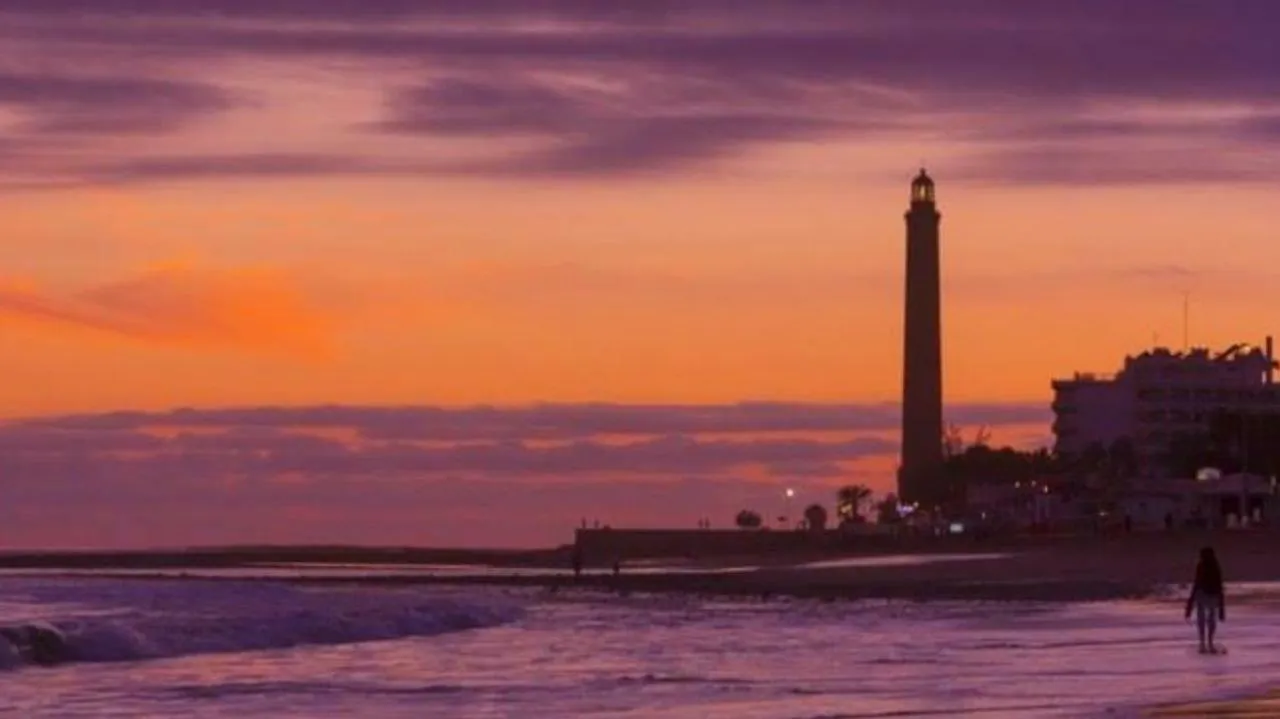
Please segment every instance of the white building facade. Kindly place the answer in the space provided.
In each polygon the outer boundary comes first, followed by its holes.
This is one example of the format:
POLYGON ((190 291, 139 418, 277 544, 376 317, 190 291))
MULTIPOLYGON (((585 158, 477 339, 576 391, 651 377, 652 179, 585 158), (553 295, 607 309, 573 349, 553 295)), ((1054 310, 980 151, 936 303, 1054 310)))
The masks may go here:
POLYGON ((1178 353, 1161 347, 1125 358, 1122 370, 1111 376, 1082 373, 1053 381, 1055 450, 1061 453, 1078 454, 1094 444, 1108 446, 1123 437, 1131 440, 1140 464, 1147 466, 1167 453, 1170 441, 1177 436, 1204 432, 1215 413, 1259 413, 1280 411, 1280 387, 1275 386, 1272 338, 1267 337, 1264 349, 1237 344, 1220 353, 1201 348, 1178 353))

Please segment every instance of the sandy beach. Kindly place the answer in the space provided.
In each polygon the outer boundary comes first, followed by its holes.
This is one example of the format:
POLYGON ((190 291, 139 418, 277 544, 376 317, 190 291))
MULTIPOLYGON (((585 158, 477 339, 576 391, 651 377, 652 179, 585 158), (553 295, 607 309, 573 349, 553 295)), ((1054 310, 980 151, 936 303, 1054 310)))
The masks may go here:
POLYGON ((1116 536, 1030 537, 977 540, 961 538, 907 542, 858 550, 701 558, 698 564, 664 565, 633 558, 623 563, 619 577, 604 566, 589 566, 581 578, 569 576, 567 548, 519 551, 346 548, 341 547, 208 549, 168 552, 0 554, 0 569, 89 570, 164 570, 306 565, 315 566, 364 565, 384 568, 375 576, 351 575, 314 577, 299 581, 327 583, 495 585, 499 586, 596 589, 617 592, 674 592, 765 597, 784 596, 831 599, 888 598, 905 599, 1083 601, 1148 596, 1161 587, 1189 582, 1198 548, 1209 543, 1219 550, 1229 582, 1280 582, 1280 558, 1273 550, 1279 535, 1266 532, 1139 533, 1116 536), (394 572, 417 565, 478 567, 488 571, 394 572))
MULTIPOLYGON (((158 582, 165 592, 235 600, 226 610, 233 616, 244 594, 263 593, 266 608, 276 608, 275 593, 307 584, 303 597, 415 596, 398 589, 435 585, 493 586, 534 591, 486 593, 497 597, 522 597, 545 607, 590 607, 613 618, 663 603, 645 593, 740 597, 750 601, 730 603, 751 617, 770 610, 784 621, 800 621, 816 612, 843 613, 845 608, 824 603, 863 599, 930 601, 961 600, 1060 603, 1062 612, 1089 620, 1065 625, 1066 641, 1056 631, 993 620, 968 637, 951 637, 952 649, 967 656, 994 642, 1040 662, 1042 642, 1066 642, 1051 652, 1055 663, 1068 651, 1078 663, 1125 656, 1136 646, 1160 646, 1159 659, 1170 669, 1144 669, 1152 694, 1132 695, 1124 710, 1152 717, 1280 717, 1280 693, 1230 701, 1220 700, 1265 685, 1271 671, 1269 639, 1258 632, 1280 598, 1267 582, 1280 582, 1280 561, 1273 552, 1278 533, 1188 533, 927 540, 832 551, 809 551, 753 556, 700 556, 696 562, 636 558, 624 563, 617 577, 610 566, 595 563, 580 578, 571 576, 566 548, 517 552, 455 549, 315 547, 263 547, 154 552, 0 554, 0 574, 34 575, 87 597, 96 591, 129 592, 132 585, 150 603, 153 589, 127 580, 156 578, 198 580, 158 582), (1183 650, 1195 630, 1182 626, 1181 600, 1199 548, 1208 543, 1216 547, 1227 575, 1231 657, 1212 668, 1230 671, 1234 686, 1224 692, 1183 650), (819 599, 800 613, 775 600, 785 597, 819 599), (1177 685, 1180 670, 1200 682, 1204 691, 1177 685), (1139 599, 1138 605, 1105 603, 1117 599, 1139 599), (365 587, 369 592, 329 591, 365 587), (1218 700, 1186 703, 1186 697, 1218 700)), ((888 622, 906 621, 896 614, 904 605, 892 602, 867 604, 866 610, 888 622)), ((911 612, 955 612, 955 604, 912 605, 911 612)), ((1040 670, 1048 681, 1074 681, 1077 674, 1058 675, 1052 664, 1040 670)), ((1104 671, 1090 681, 1125 681, 1104 671)), ((815 636, 825 636, 824 619, 814 625, 815 636)), ((987 682, 979 669, 965 681, 987 682)), ((894 652, 911 654, 909 643, 894 652)))
POLYGON ((1162 587, 1190 582, 1198 549, 1208 543, 1217 547, 1230 582, 1280 581, 1280 558, 1272 552, 1276 535, 1259 533, 1140 534, 1112 537, 1072 537, 924 543, 866 553, 851 552, 841 555, 847 565, 830 556, 724 557, 719 567, 704 566, 705 571, 629 573, 625 563, 619 576, 597 569, 579 578, 536 576, 467 576, 377 580, 382 582, 417 581, 518 586, 590 587, 625 592, 689 592, 703 594, 778 596, 832 599, 890 598, 932 600, 1086 601, 1150 596, 1162 587), (915 558, 919 561, 878 562, 869 560, 887 557, 915 558), (952 554, 964 561, 946 561, 952 554))
POLYGON ((1156 707, 1149 711, 1147 715, 1153 719, 1199 717, 1237 719, 1256 718, 1258 719, 1280 717, 1280 692, 1273 692, 1266 695, 1250 699, 1216 702, 1198 702, 1156 707))

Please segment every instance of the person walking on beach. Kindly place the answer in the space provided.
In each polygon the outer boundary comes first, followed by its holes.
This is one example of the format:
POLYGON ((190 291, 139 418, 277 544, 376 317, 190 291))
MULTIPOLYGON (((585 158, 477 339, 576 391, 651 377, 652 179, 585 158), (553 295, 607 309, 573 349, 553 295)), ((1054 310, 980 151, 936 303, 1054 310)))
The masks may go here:
POLYGON ((1195 610, 1201 653, 1218 653, 1214 641, 1218 621, 1225 621, 1225 598, 1222 571, 1214 551, 1212 547, 1206 546, 1201 549, 1191 593, 1187 600, 1185 607, 1184 618, 1189 620, 1193 609, 1195 610))

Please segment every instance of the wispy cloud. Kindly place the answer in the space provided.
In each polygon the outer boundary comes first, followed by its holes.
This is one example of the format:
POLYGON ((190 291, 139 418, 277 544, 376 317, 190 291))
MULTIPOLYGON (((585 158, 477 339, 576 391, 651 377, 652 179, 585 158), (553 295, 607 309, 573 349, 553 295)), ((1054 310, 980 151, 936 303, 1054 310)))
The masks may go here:
POLYGON ((948 3, 777 3, 758 0, 651 3, 626 9, 581 2, 518 3, 284 2, 241 4, 226 2, 23 2, 5 3, 0 31, 23 73, 8 79, 8 98, 34 114, 28 130, 161 131, 224 110, 231 98, 215 88, 221 74, 251 62, 300 63, 342 58, 350 84, 380 82, 388 97, 383 120, 347 131, 380 134, 407 144, 398 156, 265 155, 259 150, 190 156, 156 156, 140 147, 107 160, 37 168, 43 177, 75 182, 140 182, 227 177, 472 174, 502 177, 613 176, 707 168, 765 146, 793 141, 873 142, 888 137, 957 144, 968 158, 955 176, 977 182, 1062 184, 1274 181, 1280 56, 1269 29, 1280 22, 1276 6, 1266 0, 1172 5, 1148 0, 1119 4, 1090 0, 1071 4, 982 0, 948 3), (517 142, 519 149, 448 161, 413 149, 410 138, 437 141, 478 137, 517 142), (61 67, 109 57, 106 68, 154 79, 71 78, 61 67), (176 78, 178 66, 205 78, 204 86, 176 78), (60 67, 58 75, 35 75, 40 66, 60 67))
MULTIPOLYGON (((725 405, 547 404, 519 407, 386 407, 372 406, 260 407, 217 409, 179 409, 168 412, 120 412, 31 419, 16 426, 61 431, 138 431, 158 427, 175 427, 229 430, 240 428, 291 429, 347 428, 369 440, 570 440, 597 435, 657 435, 740 434, 788 432, 861 432, 894 430, 901 418, 896 404, 823 404, 772 402, 752 402, 725 405)), ((963 425, 1000 425, 1045 422, 1048 410, 1040 403, 959 404, 948 408, 951 420, 963 425)), ((253 441, 258 435, 231 435, 253 441)))
MULTIPOLYGON (((548 144, 545 148, 503 158, 437 165, 437 170, 487 174, 560 175, 663 171, 701 161, 733 155, 751 145, 797 139, 814 140, 826 134, 836 136, 871 127, 869 123, 833 114, 823 117, 820 108, 793 110, 796 91, 761 83, 751 98, 744 94, 749 89, 704 81, 682 81, 674 77, 618 79, 584 78, 596 82, 555 83, 517 77, 452 77, 392 95, 391 117, 379 126, 383 131, 431 136, 484 136, 544 138, 548 144)), ((876 126, 887 130, 887 121, 876 126)))
POLYGON ((330 339, 326 319, 309 306, 308 301, 285 274, 266 270, 218 269, 170 266, 151 269, 132 277, 73 292, 62 292, 16 283, 0 287, 0 319, 53 324, 113 334, 134 340, 182 345, 217 346, 261 351, 299 353, 313 356, 326 350, 330 339))
POLYGON ((130 78, 85 74, 16 73, 0 71, 0 105, 14 111, 20 118, 14 131, 19 134, 94 135, 125 135, 166 132, 207 114, 229 109, 233 104, 230 94, 207 84, 162 79, 130 78))
POLYGON ((77 182, 84 184, 122 184, 156 182, 194 181, 214 179, 247 179, 377 175, 390 176, 427 175, 429 169, 426 164, 364 157, 329 154, 285 153, 249 153, 135 157, 85 163, 79 165, 77 182))

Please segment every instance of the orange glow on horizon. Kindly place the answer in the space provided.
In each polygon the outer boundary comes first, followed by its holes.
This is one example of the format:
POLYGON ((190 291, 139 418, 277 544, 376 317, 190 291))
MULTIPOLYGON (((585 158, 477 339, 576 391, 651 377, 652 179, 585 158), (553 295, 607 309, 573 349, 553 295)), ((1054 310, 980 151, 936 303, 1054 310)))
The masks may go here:
MULTIPOLYGON (((183 253, 194 229, 206 248, 203 264, 188 269, 160 267, 121 283, 130 272, 109 256, 78 257, 71 275, 54 271, 61 247, 30 244, 24 293, 51 283, 100 286, 74 299, 126 302, 163 320, 163 331, 94 336, 67 322, 38 327, 4 323, 13 341, 0 366, 10 380, 3 415, 188 404, 357 403, 512 403, 558 400, 719 402, 752 399, 851 401, 896 399, 900 372, 902 188, 865 190, 870 201, 853 210, 829 188, 821 202, 802 185, 785 194, 766 182, 733 203, 735 189, 702 188, 709 201, 700 216, 674 194, 638 195, 629 203, 579 204, 577 188, 541 191, 533 205, 496 185, 511 205, 492 213, 470 201, 452 208, 458 223, 444 228, 427 221, 432 211, 399 206, 393 222, 359 225, 387 203, 356 191, 346 203, 309 202, 306 187, 283 188, 273 213, 306 221, 262 226, 269 203, 251 195, 212 211, 170 198, 175 191, 131 189, 128 210, 115 215, 113 233, 150 250, 152 263, 183 253), (238 348, 262 343, 315 354, 327 342, 329 357, 318 362, 256 358, 238 348), (766 188, 775 201, 763 218, 731 212, 730 205, 760 208, 749 199, 766 188), (192 345, 179 354, 163 345, 171 340, 192 345), (58 385, 59 393, 23 391, 39 385, 58 385), (214 261, 227 270, 198 269, 214 261), (303 299, 280 277, 309 294, 303 299)), ((1201 263, 1204 211, 1145 195, 1018 190, 1007 195, 948 186, 940 170, 939 195, 943 217, 945 390, 950 401, 1046 399, 1050 377, 1080 369, 1107 371, 1158 335, 1168 344, 1180 340, 1182 290, 1191 286, 1193 340, 1207 345, 1259 339, 1269 329, 1266 308, 1255 301, 1247 264, 1201 263), (1091 250, 1101 240, 1114 251, 1091 250)), ((41 197, 24 211, 0 213, 2 233, 32 238, 88 231, 75 216, 84 196, 41 197)), ((1259 195, 1202 191, 1220 203, 1212 216, 1246 218, 1237 230, 1241 258, 1258 242, 1249 220, 1259 195)))

